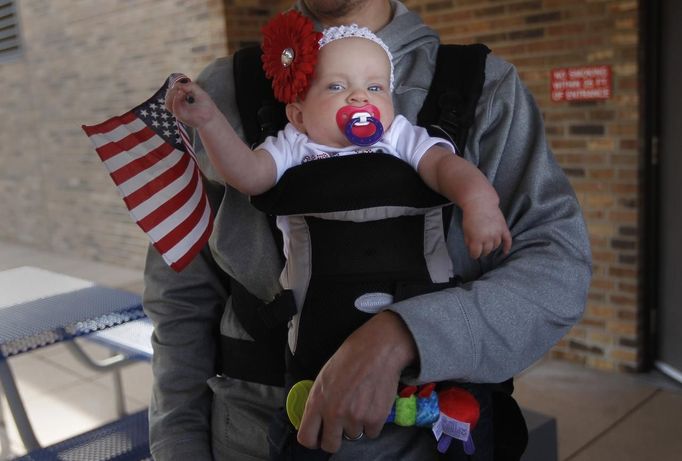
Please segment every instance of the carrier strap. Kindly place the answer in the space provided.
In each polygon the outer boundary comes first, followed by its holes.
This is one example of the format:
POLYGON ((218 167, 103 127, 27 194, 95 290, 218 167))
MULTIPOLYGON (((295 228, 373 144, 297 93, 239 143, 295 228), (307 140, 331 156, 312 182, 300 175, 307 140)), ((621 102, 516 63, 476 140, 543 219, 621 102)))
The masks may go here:
POLYGON ((285 105, 275 99, 270 80, 266 78, 262 67, 261 56, 262 52, 259 46, 253 46, 240 49, 234 54, 233 61, 236 101, 246 140, 252 148, 262 143, 269 136, 276 136, 278 131, 284 128, 287 122, 285 111, 285 105))
POLYGON ((265 213, 279 216, 288 215, 320 213, 387 207, 433 208, 447 204, 448 199, 435 192, 426 185, 411 166, 393 155, 378 152, 371 154, 356 154, 340 156, 306 163, 292 167, 286 171, 276 185, 261 195, 251 197, 252 205, 265 213))
POLYGON ((284 290, 280 293, 270 302, 266 303, 250 293, 245 287, 235 280, 231 279, 230 288, 232 299, 232 308, 246 332, 256 341, 270 341, 274 335, 281 335, 286 331, 287 323, 297 311, 292 291, 284 290))
POLYGON ((274 386, 284 387, 285 371, 286 340, 258 341, 252 341, 234 338, 220 335, 220 344, 221 362, 219 366, 219 372, 232 378, 274 386))
POLYGON ((470 45, 441 45, 438 50, 436 70, 427 96, 417 118, 417 124, 426 128, 432 136, 444 137, 452 141, 461 155, 464 151, 469 130, 474 121, 476 107, 485 79, 485 62, 490 49, 481 43, 470 45))

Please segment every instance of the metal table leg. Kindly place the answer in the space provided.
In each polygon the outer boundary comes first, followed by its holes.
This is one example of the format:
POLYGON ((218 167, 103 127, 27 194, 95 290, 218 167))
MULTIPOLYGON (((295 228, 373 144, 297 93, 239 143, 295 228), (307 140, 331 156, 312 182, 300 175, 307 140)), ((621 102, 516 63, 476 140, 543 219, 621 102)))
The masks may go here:
POLYGON ((139 362, 140 359, 130 358, 124 354, 117 353, 105 359, 98 360, 90 357, 76 341, 66 341, 64 345, 81 364, 93 370, 100 372, 113 371, 114 375, 114 387, 116 403, 116 409, 119 417, 126 415, 125 406, 125 399, 123 391, 122 378, 120 370, 123 367, 133 363, 139 362))
POLYGON ((9 444, 9 437, 7 433, 7 428, 4 417, 3 406, 3 400, 0 385, 0 461, 5 461, 10 459, 11 452, 9 444))
POLYGON ((0 358, 0 384, 1 384, 8 402, 8 406, 12 415, 23 443, 28 452, 41 448, 32 427, 16 385, 14 378, 6 358, 0 358))

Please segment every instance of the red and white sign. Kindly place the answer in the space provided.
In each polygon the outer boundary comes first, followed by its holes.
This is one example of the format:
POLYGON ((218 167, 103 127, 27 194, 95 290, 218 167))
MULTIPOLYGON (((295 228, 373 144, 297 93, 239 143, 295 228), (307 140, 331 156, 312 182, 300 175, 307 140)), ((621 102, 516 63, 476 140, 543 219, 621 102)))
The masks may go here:
POLYGON ((611 72, 611 67, 607 65, 600 66, 557 68, 551 70, 551 99, 556 102, 567 101, 579 101, 600 100, 609 99, 612 93, 611 72))

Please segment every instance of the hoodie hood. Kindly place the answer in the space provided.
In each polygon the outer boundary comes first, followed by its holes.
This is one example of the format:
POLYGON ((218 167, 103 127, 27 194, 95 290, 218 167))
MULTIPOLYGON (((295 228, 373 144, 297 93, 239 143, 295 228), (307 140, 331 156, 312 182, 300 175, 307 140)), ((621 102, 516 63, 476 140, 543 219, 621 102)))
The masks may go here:
MULTIPOLYGON (((393 19, 379 31, 375 31, 376 35, 384 41, 389 48, 393 57, 396 87, 393 96, 395 112, 404 115, 410 122, 415 123, 417 115, 424 101, 433 76, 439 42, 439 38, 436 32, 424 24, 419 16, 411 11, 401 2, 397 0, 391 0, 393 19)), ((298 0, 294 7, 314 20, 316 30, 322 30, 322 25, 314 19, 302 0, 298 0)))

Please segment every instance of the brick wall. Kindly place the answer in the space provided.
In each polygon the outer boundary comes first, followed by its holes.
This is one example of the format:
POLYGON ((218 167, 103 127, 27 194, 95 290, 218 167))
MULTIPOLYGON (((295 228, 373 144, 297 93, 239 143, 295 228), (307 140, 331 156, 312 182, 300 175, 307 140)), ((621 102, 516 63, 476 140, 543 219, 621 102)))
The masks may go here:
POLYGON ((259 44, 261 41, 261 35, 260 30, 263 25, 277 9, 276 2, 263 0, 224 0, 225 6, 226 17, 225 17, 228 36, 229 50, 230 54, 244 46, 248 45, 259 44))
POLYGON ((82 123, 91 124, 124 112, 151 96, 172 71, 183 71, 193 76, 216 56, 226 54, 223 4, 221 0, 190 0, 166 1, 133 0, 117 1, 84 0, 21 0, 18 4, 24 53, 16 60, 0 63, 0 79, 4 87, 0 95, 0 194, 1 238, 56 251, 134 267, 142 267, 147 240, 130 219, 111 181, 80 128, 82 123))
MULTIPOLYGON (((23 0, 19 3, 25 55, 13 62, 0 64, 0 78, 6 91, 0 92, 0 193, 5 200, 0 201, 0 238, 135 267, 141 266, 147 240, 133 224, 97 158, 79 129, 81 123, 92 123, 124 111, 148 97, 168 73, 181 69, 193 76, 212 59, 242 45, 259 41, 260 28, 270 15, 285 8, 290 1, 238 0, 187 0, 173 1, 23 0)), ((553 355, 601 369, 634 370, 641 361, 641 327, 639 307, 639 164, 641 159, 638 87, 638 5, 637 0, 406 0, 449 43, 485 42, 500 56, 514 63, 536 98, 545 117, 549 142, 576 190, 588 222, 594 255, 594 276, 585 318, 553 351, 553 355), (551 103, 549 92, 550 68, 609 64, 613 71, 613 97, 605 102, 551 103)))
POLYGON ((633 0, 411 0, 406 3, 420 12, 425 21, 439 31, 445 43, 484 42, 497 54, 515 64, 525 82, 534 95, 544 115, 550 145, 576 190, 588 223, 594 258, 594 275, 584 320, 553 350, 553 355, 601 369, 633 370, 641 363, 641 323, 638 308, 639 280, 639 165, 641 160, 638 85, 638 2, 633 0), (603 64, 612 66, 613 98, 602 102, 558 103, 550 101, 549 82, 551 68, 603 64))

